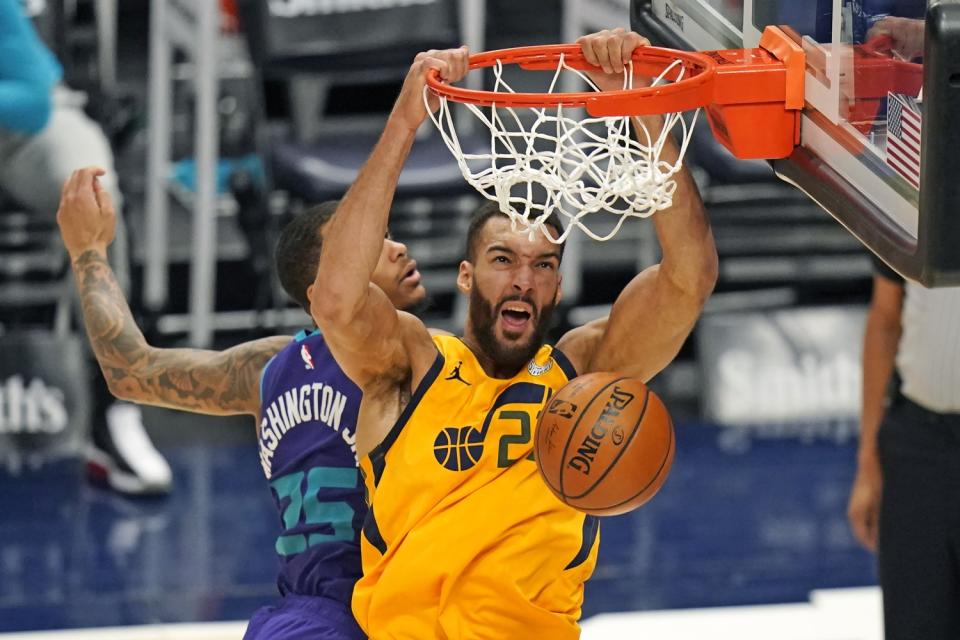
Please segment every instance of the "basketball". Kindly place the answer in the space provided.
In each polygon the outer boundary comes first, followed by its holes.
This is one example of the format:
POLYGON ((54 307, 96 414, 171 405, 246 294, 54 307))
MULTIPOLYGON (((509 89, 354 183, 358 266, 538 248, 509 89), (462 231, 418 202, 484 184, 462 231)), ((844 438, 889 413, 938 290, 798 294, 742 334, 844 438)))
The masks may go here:
POLYGON ((667 478, 674 458, 675 442, 672 421, 662 401, 642 381, 613 373, 599 372, 578 377, 568 383, 549 401, 539 417, 535 442, 535 459, 542 477, 553 493, 569 506, 593 515, 618 515, 632 510, 652 499, 667 478))

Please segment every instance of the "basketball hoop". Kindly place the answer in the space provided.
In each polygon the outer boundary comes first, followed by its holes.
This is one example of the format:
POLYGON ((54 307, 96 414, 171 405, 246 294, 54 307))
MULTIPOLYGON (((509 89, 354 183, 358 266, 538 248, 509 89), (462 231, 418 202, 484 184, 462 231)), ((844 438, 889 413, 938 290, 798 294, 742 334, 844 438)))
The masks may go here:
POLYGON ((435 69, 429 74, 423 100, 429 90, 440 98, 440 108, 430 116, 454 156, 466 180, 485 197, 498 203, 517 228, 532 235, 538 228, 553 242, 562 243, 575 226, 597 241, 612 238, 628 218, 649 216, 670 207, 682 161, 701 108, 705 107, 715 135, 740 158, 774 158, 789 155, 799 136, 799 110, 803 104, 803 51, 777 28, 767 28, 759 49, 693 53, 654 47, 638 47, 625 69, 622 90, 600 92, 584 72, 597 69, 585 60, 578 45, 556 45, 505 49, 470 56, 470 70, 490 67, 494 75, 493 91, 469 90, 444 83, 435 69), (490 131, 490 152, 466 154, 461 147, 448 101, 464 103, 471 114, 490 131), (503 79, 504 64, 515 64, 526 70, 554 71, 546 93, 518 93, 503 79), (571 93, 554 92, 562 73, 575 73, 591 87, 592 91, 571 93), (679 155, 673 162, 661 158, 670 133, 677 130, 679 155), (664 123, 652 132, 647 123, 636 119, 637 135, 631 136, 631 117, 661 115, 664 123), (614 218, 613 230, 597 231, 585 223, 605 213, 614 218), (559 213, 568 225, 559 236, 543 224, 552 213, 559 213), (649 87, 633 87, 635 74, 654 78, 649 87), (528 110, 533 119, 522 117, 518 109, 528 110), (695 111, 688 119, 682 113, 695 111))

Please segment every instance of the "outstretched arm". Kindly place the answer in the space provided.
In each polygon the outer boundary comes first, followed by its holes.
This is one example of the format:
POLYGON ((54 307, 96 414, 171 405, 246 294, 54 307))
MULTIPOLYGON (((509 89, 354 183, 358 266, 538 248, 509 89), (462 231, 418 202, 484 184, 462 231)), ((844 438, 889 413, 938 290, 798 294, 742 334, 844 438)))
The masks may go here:
POLYGON ((454 83, 467 73, 467 50, 461 49, 420 53, 412 65, 380 139, 324 231, 323 249, 311 295, 311 312, 341 366, 361 386, 372 380, 406 378, 410 369, 410 339, 428 350, 432 347, 428 334, 420 321, 408 314, 397 312, 385 294, 370 282, 378 262, 387 228, 388 217, 399 176, 413 143, 416 132, 426 116, 423 93, 427 71, 437 69, 444 80, 454 83))
POLYGON ((223 352, 188 349, 160 349, 149 346, 134 320, 126 300, 106 259, 106 249, 114 237, 115 213, 108 194, 97 187, 96 178, 103 171, 93 168, 78 170, 65 184, 57 217, 76 279, 85 323, 91 345, 112 393, 120 399, 200 413, 220 415, 247 413, 258 415, 260 406, 259 387, 260 374, 266 362, 289 342, 289 338, 278 336, 245 343, 223 352))
MULTIPOLYGON (((581 373, 596 371, 618 371, 647 381, 673 360, 692 329, 716 281, 718 264, 713 236, 696 186, 688 170, 684 168, 674 176, 677 184, 672 207, 653 216, 653 222, 662 252, 661 262, 646 269, 632 279, 615 301, 609 317, 587 324, 566 334, 558 344, 581 373)), ((634 48, 649 43, 637 34, 618 29, 585 36, 580 42, 587 60, 620 78, 624 65, 634 48)), ((660 157, 671 164, 676 161, 679 151, 671 136, 660 157)), ((653 136, 663 125, 661 117, 646 117, 644 123, 653 136)), ((608 88, 619 88, 620 79, 599 84, 608 88)))

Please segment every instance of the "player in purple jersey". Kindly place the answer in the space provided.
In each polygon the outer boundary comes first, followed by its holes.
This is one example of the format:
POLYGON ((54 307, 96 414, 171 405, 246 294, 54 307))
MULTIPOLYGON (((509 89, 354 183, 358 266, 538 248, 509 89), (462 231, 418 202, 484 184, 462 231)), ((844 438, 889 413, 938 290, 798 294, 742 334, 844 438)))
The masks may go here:
MULTIPOLYGON (((75 275, 90 343, 113 393, 121 399, 206 414, 223 415, 247 413, 256 417, 261 463, 280 514, 283 530, 275 546, 281 564, 277 585, 283 597, 278 605, 259 610, 253 615, 244 638, 280 640, 364 638, 349 609, 354 582, 360 575, 359 532, 367 509, 354 453, 361 394, 333 360, 319 331, 303 331, 297 337, 278 336, 247 342, 224 351, 155 348, 147 344, 106 260, 106 249, 113 239, 116 217, 109 195, 98 186, 99 168, 78 169, 65 184, 57 217, 75 275)), ((276 252, 278 272, 285 291, 309 312, 325 224, 337 209, 335 202, 320 204, 298 217, 283 230, 276 252)), ((407 256, 405 245, 386 239, 371 283, 382 289, 398 308, 411 308, 426 296, 415 262, 407 256)))

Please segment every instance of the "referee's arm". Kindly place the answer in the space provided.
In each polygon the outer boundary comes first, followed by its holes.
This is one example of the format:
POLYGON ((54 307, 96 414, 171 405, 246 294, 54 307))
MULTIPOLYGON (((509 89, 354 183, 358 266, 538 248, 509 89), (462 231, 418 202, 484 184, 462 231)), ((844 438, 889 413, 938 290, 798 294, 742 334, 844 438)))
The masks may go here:
POLYGON ((856 477, 854 481, 848 507, 848 516, 854 535, 863 546, 872 551, 876 551, 882 481, 877 444, 877 434, 885 412, 887 392, 894 369, 895 358, 901 332, 901 317, 903 298, 903 279, 888 267, 878 261, 873 281, 873 292, 866 322, 863 351, 861 425, 856 477))

